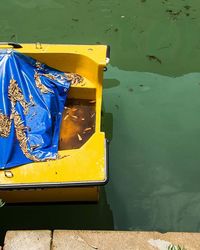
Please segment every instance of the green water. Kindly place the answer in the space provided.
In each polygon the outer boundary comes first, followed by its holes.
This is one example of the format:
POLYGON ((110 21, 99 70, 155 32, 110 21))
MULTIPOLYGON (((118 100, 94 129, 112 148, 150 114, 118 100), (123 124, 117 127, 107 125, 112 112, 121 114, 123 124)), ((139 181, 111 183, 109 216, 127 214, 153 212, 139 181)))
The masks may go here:
POLYGON ((102 191, 101 200, 99 204, 82 205, 10 206, 6 206, 1 209, 0 227, 2 234, 6 229, 54 228, 140 230, 179 231, 200 231, 200 184, 199 180, 200 172, 200 99, 200 67, 200 0, 101 0, 28 0, 1 0, 0 15, 0 41, 60 43, 95 44, 110 44, 112 52, 110 65, 105 75, 103 105, 103 126, 110 141, 110 182, 102 191))

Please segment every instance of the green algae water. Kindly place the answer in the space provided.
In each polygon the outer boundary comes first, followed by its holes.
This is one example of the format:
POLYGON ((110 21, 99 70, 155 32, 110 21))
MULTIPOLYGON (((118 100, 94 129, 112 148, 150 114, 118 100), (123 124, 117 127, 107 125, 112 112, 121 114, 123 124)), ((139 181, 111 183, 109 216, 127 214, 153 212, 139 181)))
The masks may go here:
POLYGON ((163 232, 170 231, 200 231, 200 181, 200 68, 200 0, 128 0, 124 1, 116 0, 28 0, 1 0, 0 17, 0 41, 55 43, 88 44, 109 44, 111 48, 111 62, 105 75, 104 86, 102 127, 105 131, 110 142, 110 181, 102 190, 100 204, 71 204, 12 206, 6 206, 0 209, 0 222, 1 236, 7 229, 77 229, 156 230, 163 232))

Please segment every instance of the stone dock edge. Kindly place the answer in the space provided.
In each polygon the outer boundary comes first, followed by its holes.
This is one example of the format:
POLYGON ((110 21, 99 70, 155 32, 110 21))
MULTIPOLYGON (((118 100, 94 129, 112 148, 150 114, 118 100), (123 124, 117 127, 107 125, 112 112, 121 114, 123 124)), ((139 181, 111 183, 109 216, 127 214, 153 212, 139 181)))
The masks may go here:
POLYGON ((56 230, 52 231, 48 230, 27 230, 23 231, 7 231, 4 241, 4 245, 0 249, 1 250, 66 250, 71 249, 90 250, 95 249, 104 250, 111 249, 116 250, 120 249, 147 250, 167 250, 170 246, 174 246, 174 249, 178 249, 178 246, 185 250, 200 250, 200 233, 171 232, 167 233, 132 231, 93 231, 71 230, 56 230))

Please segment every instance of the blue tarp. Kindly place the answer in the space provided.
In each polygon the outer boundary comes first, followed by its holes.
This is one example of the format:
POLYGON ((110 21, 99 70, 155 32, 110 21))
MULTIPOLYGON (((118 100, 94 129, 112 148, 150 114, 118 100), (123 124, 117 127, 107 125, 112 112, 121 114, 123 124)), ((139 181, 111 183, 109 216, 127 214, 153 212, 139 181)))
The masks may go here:
POLYGON ((34 59, 13 50, 0 50, 0 169, 5 169, 35 161, 43 161, 49 159, 56 159, 58 152, 58 143, 63 110, 70 84, 66 77, 65 73, 59 71, 39 62, 34 59))

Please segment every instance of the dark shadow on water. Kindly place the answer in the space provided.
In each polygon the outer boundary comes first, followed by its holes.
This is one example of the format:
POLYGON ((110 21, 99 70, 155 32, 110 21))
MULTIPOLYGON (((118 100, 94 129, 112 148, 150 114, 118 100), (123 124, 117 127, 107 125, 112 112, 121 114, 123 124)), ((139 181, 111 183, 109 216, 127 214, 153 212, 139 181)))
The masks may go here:
POLYGON ((5 234, 7 230, 28 230, 51 229, 49 230, 58 229, 69 229, 73 230, 77 229, 84 230, 111 230, 114 228, 113 221, 113 217, 112 212, 107 202, 106 193, 104 188, 102 186, 101 190, 99 203, 89 204, 90 203, 82 204, 57 204, 35 205, 7 205, 0 209, 1 214, 0 219, 0 245, 2 245, 5 234))
POLYGON ((106 79, 103 81, 103 85, 104 89, 107 89, 119 86, 120 85, 120 81, 116 79, 106 79))
POLYGON ((113 136, 113 115, 112 113, 108 113, 105 111, 104 104, 103 105, 102 112, 101 129, 104 133, 105 131, 106 139, 109 141, 111 141, 113 136))

